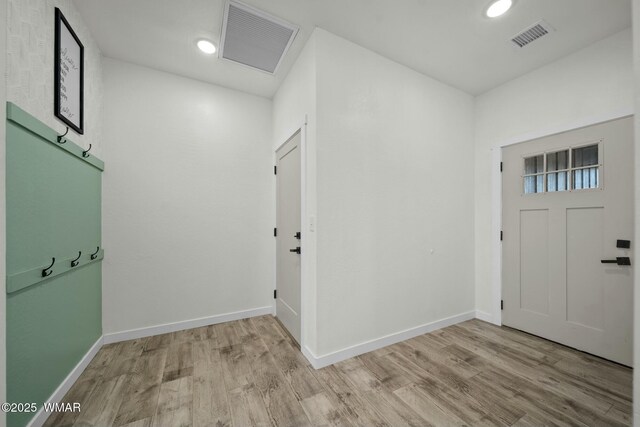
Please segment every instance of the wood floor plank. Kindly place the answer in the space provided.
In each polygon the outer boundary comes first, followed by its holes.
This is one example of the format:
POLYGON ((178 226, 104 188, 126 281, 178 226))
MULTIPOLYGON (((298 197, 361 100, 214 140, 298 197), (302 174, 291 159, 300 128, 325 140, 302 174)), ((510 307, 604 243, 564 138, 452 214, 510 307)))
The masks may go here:
POLYGON ((337 368, 342 371, 357 389, 362 390, 361 396, 377 409, 381 416, 392 426, 430 426, 431 424, 420 416, 395 395, 384 387, 381 382, 376 379, 372 372, 368 370, 358 358, 355 358, 338 364, 337 368))
POLYGON ((485 342, 501 346, 519 351, 528 355, 540 363, 552 364, 558 361, 559 357, 552 351, 548 351, 545 346, 534 346, 522 339, 508 338, 501 334, 494 333, 491 329, 481 327, 480 322, 472 321, 457 324, 456 327, 485 339, 485 342))
POLYGON ((300 404, 293 390, 281 371, 276 365, 272 355, 264 344, 264 350, 257 355, 251 364, 251 367, 256 386, 260 391, 271 420, 275 426, 307 426, 311 424, 300 404))
POLYGON ((192 415, 194 427, 215 425, 223 427, 232 425, 229 403, 223 377, 221 357, 216 343, 211 340, 206 340, 193 343, 193 411, 192 415))
POLYGON ((160 389, 156 414, 166 412, 171 412, 176 411, 182 407, 186 406, 191 407, 193 399, 193 379, 191 376, 187 376, 171 381, 162 383, 160 389))
POLYGON ((485 379, 485 384, 497 385, 510 389, 514 392, 514 401, 523 402, 528 402, 537 407, 542 411, 554 416, 559 419, 564 420, 568 417, 576 422, 586 425, 603 425, 612 426, 621 425, 620 423, 575 400, 568 398, 550 390, 544 390, 527 380, 517 376, 506 374, 498 370, 492 370, 479 374, 479 377, 485 379))
POLYGON ((389 426, 387 422, 377 411, 371 404, 364 400, 359 396, 358 391, 348 384, 333 365, 325 368, 315 371, 315 375, 324 386, 326 390, 325 394, 335 407, 340 409, 345 416, 353 425, 360 426, 369 426, 382 427, 389 426))
MULTIPOLYGON (((387 359, 401 367, 411 377, 413 382, 441 408, 449 414, 460 419, 469 425, 476 425, 488 415, 482 407, 473 400, 467 399, 456 389, 447 386, 437 379, 426 373, 418 366, 400 352, 393 352, 388 355, 387 359)), ((503 424, 496 419, 494 424, 499 425, 503 424)))
POLYGON ((147 352, 167 347, 173 342, 173 333, 165 333, 167 334, 155 335, 157 336, 148 337, 144 345, 144 351, 147 352))
POLYGON ((320 393, 316 395, 305 399, 301 403, 301 404, 312 424, 317 427, 332 426, 350 426, 352 425, 346 418, 339 409, 334 406, 325 393, 320 393))
POLYGON ((193 373, 193 365, 192 350, 193 342, 180 342, 176 343, 175 342, 167 348, 167 356, 163 374, 162 382, 168 382, 194 374, 193 373))
POLYGON ((575 360, 569 360, 563 359, 554 364, 553 368, 559 372, 575 376, 580 378, 591 386, 606 390, 620 397, 632 394, 632 383, 628 380, 622 380, 619 375, 614 375, 611 371, 607 372, 604 368, 595 368, 580 363, 575 360))
POLYGON ((442 365, 447 366, 456 371, 457 375, 463 378, 469 378, 474 376, 482 370, 475 366, 449 352, 445 351, 446 347, 440 347, 439 343, 434 345, 433 342, 423 339, 429 335, 424 335, 408 341, 404 343, 428 356, 432 360, 436 361, 442 365))
POLYGON ((197 328, 103 346, 62 401, 81 403, 82 412, 52 413, 44 426, 125 426, 129 427, 174 426, 265 427, 296 426, 457 426, 630 426, 632 421, 632 370, 516 330, 473 320, 417 337, 317 370, 313 369, 279 323, 271 315, 197 328))
MULTIPOLYGON (((62 400, 64 402, 75 402, 80 403, 81 408, 86 408, 92 400, 91 401, 91 396, 96 386, 102 381, 100 375, 87 377, 83 375, 71 388, 62 400)), ((44 424, 45 427, 58 426, 70 426, 74 424, 80 414, 79 412, 53 412, 44 424)))
POLYGON ((363 364, 380 382, 380 383, 391 391, 394 391, 411 383, 410 379, 408 378, 400 368, 393 364, 389 364, 381 357, 373 353, 368 353, 358 356, 358 358, 363 364))
POLYGON ((230 391, 246 386, 253 383, 253 377, 248 359, 244 352, 242 344, 237 344, 227 347, 221 348, 220 353, 222 362, 223 374, 226 388, 230 391))
POLYGON ((267 427, 272 426, 271 420, 261 395, 256 386, 252 383, 239 387, 229 391, 229 400, 233 422, 233 426, 258 427, 267 427))
POLYGON ((557 359, 549 360, 548 356, 540 352, 529 351, 521 346, 513 345, 508 345, 488 339, 466 329, 458 325, 447 328, 447 332, 458 338, 463 338, 469 342, 475 343, 479 347, 484 348, 486 352, 491 352, 495 358, 511 360, 522 364, 526 366, 534 367, 546 362, 556 362, 557 359))
POLYGON ((507 339, 512 342, 520 343, 529 346, 534 349, 548 353, 555 353, 555 346, 553 342, 546 340, 544 340, 511 328, 497 326, 480 320, 474 319, 457 325, 474 331, 485 335, 490 338, 497 337, 502 337, 507 339))
POLYGON ((214 329, 217 337, 217 341, 219 348, 229 347, 233 345, 241 344, 240 338, 236 330, 233 326, 233 322, 220 323, 222 324, 213 325, 213 329, 214 329))
POLYGON ((152 418, 146 418, 144 419, 138 420, 131 423, 126 424, 120 427, 151 427, 152 422, 152 418))
POLYGON ((128 384, 125 391, 129 397, 123 400, 114 423, 117 425, 127 424, 137 420, 152 417, 155 412, 157 404, 167 352, 166 348, 159 349, 145 352, 139 357, 133 372, 128 377, 128 384))
POLYGON ((174 341, 178 342, 192 342, 205 340, 210 339, 215 339, 215 336, 213 332, 213 328, 210 326, 205 326, 181 331, 178 333, 174 333, 174 341), (177 338, 175 335, 180 334, 177 338))
POLYGON ((190 406, 183 406, 175 410, 155 414, 151 421, 151 427, 192 427, 192 410, 190 406))
POLYGON ((302 400, 317 395, 323 391, 323 387, 312 374, 309 368, 309 363, 300 352, 281 331, 280 325, 272 319, 263 316, 251 320, 258 334, 267 346, 273 357, 277 366, 279 367, 294 391, 298 400, 302 400))
POLYGON ((625 403, 623 399, 617 399, 617 395, 609 390, 605 390, 592 384, 588 384, 578 377, 563 373, 555 368, 542 363, 532 367, 510 357, 500 357, 478 346, 476 341, 466 341, 462 338, 457 345, 453 345, 446 348, 460 355, 472 353, 476 355, 470 361, 485 370, 490 369, 499 369, 524 378, 532 382, 538 383, 542 388, 557 392, 567 397, 578 400, 602 413, 607 412, 614 402, 625 403), (478 350, 473 353, 473 349, 478 350))
POLYGON ((117 350, 118 358, 130 358, 139 357, 145 349, 148 338, 139 338, 141 339, 128 340, 117 344, 117 350))
POLYGON ((621 424, 628 425, 632 425, 632 417, 630 409, 621 409, 614 405, 606 414, 607 417, 612 419, 621 424))
POLYGON ((524 412, 506 402, 490 398, 487 393, 492 390, 485 387, 479 387, 461 375, 461 371, 455 370, 455 366, 451 367, 437 359, 432 357, 431 353, 424 352, 421 347, 413 347, 407 343, 399 343, 397 346, 404 356, 408 358, 425 373, 438 380, 447 386, 457 391, 467 399, 471 399, 483 408, 485 413, 497 418, 501 420, 505 425, 510 425, 523 416, 524 412))
POLYGON ((243 319, 233 323, 237 334, 239 338, 241 343, 245 344, 244 343, 258 339, 256 331, 251 322, 251 319, 243 319))
POLYGON ((74 426, 89 426, 96 427, 113 424, 115 418, 118 413, 123 397, 123 390, 127 383, 124 375, 99 384, 93 391, 91 401, 82 410, 74 426))
POLYGON ((92 378, 97 380, 105 376, 114 363, 119 363, 120 361, 118 349, 120 343, 111 343, 102 347, 84 370, 85 376, 87 378, 92 378))
POLYGON ((464 422, 452 414, 449 414, 441 408, 426 394, 417 386, 412 383, 399 389, 394 392, 402 401, 410 407, 425 420, 432 425, 446 427, 459 427, 466 426, 464 422))
POLYGON ((120 357, 114 358, 114 359, 105 370, 104 374, 102 376, 103 380, 107 380, 123 375, 129 375, 133 373, 135 369, 139 356, 127 358, 120 357))

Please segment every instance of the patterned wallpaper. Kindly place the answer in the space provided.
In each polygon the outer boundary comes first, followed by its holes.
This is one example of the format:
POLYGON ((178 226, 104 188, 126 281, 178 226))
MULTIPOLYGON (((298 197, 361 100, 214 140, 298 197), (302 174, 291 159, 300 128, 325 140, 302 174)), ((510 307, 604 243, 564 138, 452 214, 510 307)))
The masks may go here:
POLYGON ((70 130, 68 135, 70 140, 86 148, 92 143, 92 152, 99 156, 101 149, 101 122, 103 89, 101 52, 71 0, 8 0, 7 78, 7 99, 19 106, 60 133, 64 132, 66 125, 54 116, 53 98, 54 23, 54 8, 59 7, 82 42, 85 48, 84 136, 79 135, 70 130))

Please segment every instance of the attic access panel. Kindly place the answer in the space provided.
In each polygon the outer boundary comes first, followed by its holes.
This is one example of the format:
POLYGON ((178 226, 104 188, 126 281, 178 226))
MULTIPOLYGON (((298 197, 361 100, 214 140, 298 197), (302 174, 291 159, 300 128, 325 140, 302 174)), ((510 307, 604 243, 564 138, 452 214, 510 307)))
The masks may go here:
POLYGON ((298 32, 298 27, 279 18, 252 7, 236 1, 230 1, 226 4, 221 39, 220 57, 241 64, 272 74, 276 72, 283 58, 298 32))

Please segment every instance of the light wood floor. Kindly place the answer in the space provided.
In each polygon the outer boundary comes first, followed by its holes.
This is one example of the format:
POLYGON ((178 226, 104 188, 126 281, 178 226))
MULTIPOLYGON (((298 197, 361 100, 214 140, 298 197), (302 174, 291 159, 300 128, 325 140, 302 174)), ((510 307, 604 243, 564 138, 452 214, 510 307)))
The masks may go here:
POLYGON ((312 369, 273 317, 260 317, 104 346, 67 395, 65 401, 82 403, 82 413, 53 414, 45 425, 122 426, 304 426, 308 425, 413 426, 519 426, 574 425, 601 426, 630 425, 632 382, 631 370, 520 332, 474 320, 431 333, 318 370, 312 369))

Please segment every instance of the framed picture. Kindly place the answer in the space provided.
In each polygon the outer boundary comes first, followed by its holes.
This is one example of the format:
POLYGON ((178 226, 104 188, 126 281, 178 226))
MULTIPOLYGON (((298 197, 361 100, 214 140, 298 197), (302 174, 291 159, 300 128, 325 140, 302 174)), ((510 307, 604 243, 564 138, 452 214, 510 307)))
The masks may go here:
POLYGON ((54 115, 79 134, 84 134, 84 47, 61 11, 56 7, 55 12, 55 42, 54 65, 54 115))

